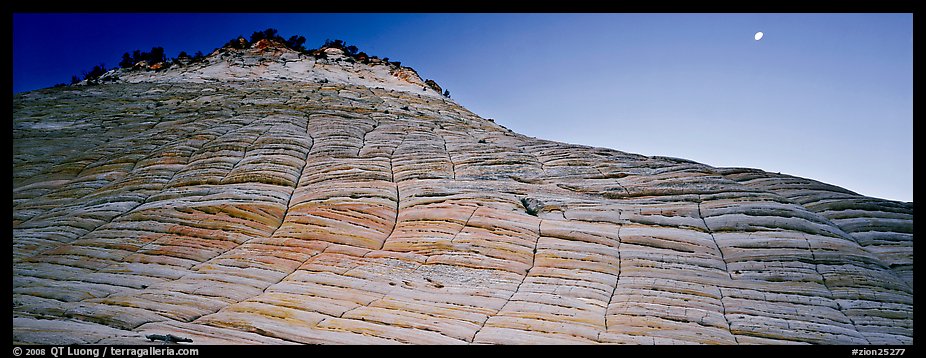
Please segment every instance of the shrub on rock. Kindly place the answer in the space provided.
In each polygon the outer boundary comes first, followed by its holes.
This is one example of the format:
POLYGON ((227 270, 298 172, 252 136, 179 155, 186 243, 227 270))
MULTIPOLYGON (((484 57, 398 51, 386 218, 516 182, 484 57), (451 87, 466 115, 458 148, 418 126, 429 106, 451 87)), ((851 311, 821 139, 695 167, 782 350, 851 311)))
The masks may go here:
POLYGON ((97 79, 101 76, 106 73, 105 64, 100 63, 102 64, 94 66, 89 72, 84 72, 83 75, 88 84, 98 84, 97 79))
POLYGON ((127 52, 123 54, 122 59, 119 63, 120 68, 134 68, 139 62, 143 62, 150 66, 167 60, 165 54, 163 47, 153 47, 150 52, 143 52, 139 50, 134 50, 130 56, 127 52))

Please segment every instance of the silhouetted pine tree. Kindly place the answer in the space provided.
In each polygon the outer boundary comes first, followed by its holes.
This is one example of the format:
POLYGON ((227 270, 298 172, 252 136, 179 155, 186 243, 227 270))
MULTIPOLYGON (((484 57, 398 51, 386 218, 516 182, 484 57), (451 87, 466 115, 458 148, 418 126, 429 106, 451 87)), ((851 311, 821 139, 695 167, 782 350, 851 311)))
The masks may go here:
POLYGON ((147 59, 149 64, 154 64, 160 62, 165 62, 166 58, 164 50, 162 47, 152 47, 150 55, 149 53, 147 59))
POLYGON ((307 52, 303 45, 306 41, 305 37, 293 35, 286 42, 286 46, 291 49, 296 51, 303 52, 307 52))
POLYGON ((97 84, 96 80, 102 75, 106 73, 105 64, 100 63, 102 64, 94 66, 89 72, 83 72, 84 80, 87 80, 88 84, 97 84))
POLYGON ((134 61, 132 57, 133 56, 130 56, 128 52, 127 52, 123 54, 122 59, 119 63, 120 68, 129 68, 133 66, 136 62, 132 62, 134 61))
POLYGON ((253 44, 263 39, 274 40, 282 43, 286 42, 282 37, 278 35, 278 30, 271 28, 269 28, 262 31, 253 32, 250 38, 250 42, 253 44))

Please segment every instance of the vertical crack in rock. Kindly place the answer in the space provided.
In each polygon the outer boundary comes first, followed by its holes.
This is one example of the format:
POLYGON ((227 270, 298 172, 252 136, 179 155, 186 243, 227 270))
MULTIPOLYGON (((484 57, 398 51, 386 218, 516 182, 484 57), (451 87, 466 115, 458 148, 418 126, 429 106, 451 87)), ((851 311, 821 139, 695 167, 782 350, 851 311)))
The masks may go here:
MULTIPOLYGON (((625 192, 628 197, 632 195, 631 194, 629 190, 620 183, 619 179, 616 178, 612 181, 616 184, 625 192)), ((595 169, 599 173, 601 178, 608 178, 608 177, 601 169, 596 166, 592 165, 591 167, 595 169)))
POLYGON ((399 185, 395 178, 394 158, 396 153, 405 141, 408 136, 407 132, 403 137, 399 144, 395 147, 390 155, 390 169, 391 181, 395 184, 396 190, 396 198, 395 215, 392 226, 386 235, 378 250, 382 250, 388 240, 393 234, 397 226, 399 218, 401 199, 399 185))
POLYGON ((722 310, 722 314, 727 324, 728 330, 733 338, 735 343, 740 344, 736 334, 732 330, 732 326, 726 314, 726 309, 725 304, 723 301, 725 297, 722 287, 717 287, 720 297, 719 301, 721 305, 722 310))
MULTIPOLYGON (((284 207, 284 212, 278 225, 271 233, 268 237, 273 237, 282 226, 289 214, 290 206, 293 197, 298 187, 305 169, 307 165, 310 154, 315 144, 315 140, 309 132, 310 122, 310 116, 306 113, 306 127, 305 132, 311 143, 310 144, 306 151, 302 166, 296 176, 295 183, 287 199, 287 201, 284 207)), ((240 247, 252 240, 258 237, 252 237, 236 247, 240 247)), ((234 249, 234 248, 227 250, 230 251, 234 249)))
POLYGON ((533 158, 536 162, 540 164, 540 173, 546 173, 545 166, 545 162, 540 160, 538 156, 531 152, 526 152, 523 148, 528 145, 526 139, 525 141, 523 137, 519 137, 521 144, 515 148, 519 153, 524 154, 533 158))
POLYGON ((619 182, 619 180, 615 180, 614 182, 622 189, 623 189, 625 193, 629 196, 631 196, 631 195, 630 191, 619 182))
POLYGON ((473 217, 476 212, 481 207, 477 206, 469 216, 462 227, 460 229, 452 238, 450 242, 451 242, 451 246, 453 244, 455 240, 465 229, 469 224, 470 221, 473 217))
MULTIPOLYGON (((220 135, 217 135, 213 138, 205 142, 195 151, 191 151, 190 156, 186 159, 185 165, 189 165, 193 157, 201 150, 226 134, 232 131, 232 129, 228 129, 220 135)), ((178 173, 184 170, 184 168, 180 168, 172 173, 170 178, 165 181, 158 193, 163 193, 174 179, 178 173)), ((152 241, 143 245, 133 252, 140 252, 152 245, 156 244, 157 240, 152 240, 152 241)), ((100 268, 94 272, 100 272, 108 268, 121 263, 122 262, 115 262, 111 264, 100 268)), ((148 200, 154 195, 149 195, 142 203, 135 207, 136 208, 148 202, 148 200)), ((124 214, 129 214, 132 210, 130 210, 124 214)), ((117 293, 115 291, 109 295, 117 293)))
POLYGON ((835 302, 839 311, 853 326, 858 334, 871 345, 871 341, 859 331, 858 326, 852 318, 845 313, 845 309, 836 297, 832 290, 827 282, 826 276, 819 271, 819 264, 816 258, 816 255, 810 242, 804 233, 800 234, 808 246, 808 250, 810 251, 813 262, 814 271, 819 275, 824 286, 830 294, 831 299, 835 302))
MULTIPOLYGON (((614 287, 613 287, 604 311, 604 331, 598 332, 598 336, 596 340, 600 341, 600 337, 601 333, 608 331, 608 320, 607 318, 609 309, 614 296, 616 292, 617 287, 620 281, 620 277, 622 269, 621 266, 622 263, 620 253, 621 240, 620 235, 620 231, 623 225, 622 224, 618 224, 617 236, 618 240, 617 250, 618 268, 618 273, 615 280, 614 287)), ((620 223, 620 216, 622 211, 618 210, 618 220, 620 223)))
POLYGON ((306 114, 306 127, 305 132, 311 143, 309 147, 306 151, 305 157, 303 159, 303 164, 296 176, 295 184, 287 200, 284 213, 279 225, 273 231, 270 236, 271 237, 279 230, 288 215, 292 199, 298 187, 305 169, 307 165, 310 154, 315 144, 315 140, 309 132, 310 124, 310 115, 306 114))
POLYGON ((396 196, 395 215, 392 225, 389 231, 383 240, 378 250, 382 250, 385 246, 386 243, 395 231, 399 219, 399 215, 401 199, 399 186, 396 181, 395 186, 396 190, 395 191, 396 196))
POLYGON ((42 255, 61 247, 78 241, 85 238, 99 229, 107 225, 112 223, 117 219, 126 215, 127 215, 146 203, 148 197, 140 202, 139 202, 129 209, 108 219, 107 221, 103 222, 89 230, 83 234, 73 239, 64 241, 60 241, 46 248, 32 254, 26 257, 19 258, 19 259, 13 261, 25 262, 37 258, 42 255))
POLYGON ((246 146, 245 146, 241 156, 231 168, 223 177, 218 183, 226 183, 228 176, 238 168, 242 161, 247 157, 247 153, 250 148, 264 135, 270 131, 274 127, 270 124, 267 129, 255 136, 253 140, 246 146))
POLYGON ((450 152, 447 146, 447 142, 445 137, 439 133, 438 137, 440 137, 443 143, 443 148, 447 155, 448 159, 450 162, 452 166, 452 180, 456 181, 456 165, 450 152))
POLYGON ((358 149, 358 153, 357 151, 356 157, 360 157, 360 155, 363 149, 366 145, 366 138, 371 132, 375 131, 380 124, 379 121, 374 120, 374 124, 371 130, 364 132, 362 139, 361 145, 358 149))
MULTIPOLYGON (((725 177, 748 187, 776 195, 783 201, 800 207, 815 214, 815 219, 829 226, 835 235, 858 244, 861 249, 888 264, 898 258, 894 250, 881 252, 869 246, 880 240, 860 240, 855 230, 861 229, 859 219, 886 219, 893 220, 909 215, 910 221, 894 222, 901 225, 910 225, 909 230, 901 230, 902 234, 910 234, 912 243, 912 205, 862 196, 844 189, 802 178, 764 172, 757 169, 729 168, 720 173, 725 177), (848 227, 842 227, 848 223, 848 227)), ((886 234, 888 238, 898 233, 895 226, 876 230, 878 236, 886 234)), ((912 291, 912 284, 889 265, 888 267, 912 291)))
MULTIPOLYGON (((530 271, 534 266, 536 259, 537 249, 539 242, 540 238, 542 237, 542 233, 541 229, 543 221, 543 219, 540 219, 538 223, 538 236, 535 242, 532 252, 532 256, 531 265, 527 272, 526 271, 525 279, 530 272, 530 271)), ((523 279, 522 282, 523 284, 523 279)))
MULTIPOLYGON (((702 199, 701 194, 697 194, 697 210, 699 218, 701 219, 717 250, 720 255, 724 265, 724 268, 732 282, 733 279, 732 274, 729 269, 724 255, 715 238, 712 231, 706 222, 705 218, 701 210, 702 199)), ((732 325, 727 317, 725 304, 723 301, 725 296, 723 292, 723 288, 718 286, 718 290, 720 297, 720 302, 722 310, 722 314, 727 324, 728 328, 734 340, 738 345, 739 342, 736 334, 732 332, 732 325)))
POLYGON ((532 250, 532 254, 531 265, 526 271, 524 275, 514 291, 512 293, 507 299, 504 305, 494 314, 487 317, 473 335, 469 342, 471 343, 475 342, 476 335, 485 327, 485 325, 491 318, 496 316, 502 312, 512 300, 517 293, 519 292, 521 287, 529 275, 535 264, 538 244, 542 235, 541 226, 542 228, 543 219, 539 219, 538 224, 538 235, 532 250))
POLYGON ((724 265, 724 269, 728 275, 731 280, 733 280, 732 274, 729 269, 723 252, 716 240, 702 213, 701 208, 702 199, 700 194, 698 194, 697 199, 697 209, 698 215, 704 225, 707 232, 710 236, 714 244, 716 249, 719 254, 724 265))
MULTIPOLYGON (((306 149, 306 154, 301 168, 296 178, 295 183, 285 205, 283 214, 278 225, 274 229, 267 237, 272 237, 282 226, 285 221, 289 211, 292 198, 299 185, 303 173, 308 161, 311 151, 315 144, 315 140, 309 133, 309 126, 310 118, 306 114, 306 127, 305 132, 310 141, 309 148, 306 149)), ((243 242, 225 250, 226 253, 241 247, 256 239, 263 237, 253 236, 243 242)), ((197 265, 202 268, 223 255, 219 254, 197 265)), ((265 286, 262 292, 265 292, 270 287, 280 282, 293 273, 291 272, 275 283, 265 286)), ((174 280, 179 281, 196 274, 195 272, 190 272, 174 280)), ((206 313, 189 321, 194 321, 201 317, 212 313, 206 313)), ((306 261, 311 258, 310 256, 306 261)))
MULTIPOLYGON (((872 250, 869 245, 865 245, 856 237, 831 220, 831 219, 821 214, 817 216, 833 229, 836 229, 836 234, 841 237, 858 245, 860 249, 870 254, 875 257, 882 257, 878 253, 872 250)), ((900 279, 908 288, 913 289, 912 285, 888 265, 887 266, 890 272, 894 274, 894 276, 900 279)), ((806 208, 803 204, 802 206, 806 208)))
MULTIPOLYGON (((151 193, 147 194, 143 200, 127 210, 112 217, 89 230, 83 234, 71 240, 59 242, 45 249, 39 251, 29 256, 20 259, 15 261, 27 261, 38 257, 55 249, 71 243, 76 242, 87 237, 101 228, 116 221, 116 220, 129 214, 148 202, 152 196, 163 192, 178 173, 182 171, 183 167, 173 171, 168 179, 161 184, 159 189, 154 189, 151 193)), ((156 148, 151 155, 171 145, 176 145, 176 142, 170 142, 156 148)), ((201 144, 199 150, 218 138, 222 136, 219 135, 214 138, 201 144)), ((188 164, 197 151, 194 150, 186 159, 185 164, 188 164)), ((134 169, 125 176, 128 177, 134 170, 134 169)), ((125 177, 119 180, 126 180, 125 177)), ((76 201, 82 198, 75 198, 76 201)), ((223 134, 224 136, 230 129, 223 134)), ((147 159, 150 155, 145 157, 147 159)))
MULTIPOLYGON (((315 145, 315 140, 309 132, 311 117, 309 113, 305 113, 306 119, 306 125, 305 132, 310 141, 310 144, 306 151, 302 166, 296 178, 293 188, 286 202, 284 212, 278 225, 271 233, 268 237, 273 237, 286 221, 286 217, 289 215, 290 205, 293 197, 299 186, 302 176, 307 165, 310 154, 315 145)), ((260 295, 264 293, 270 288, 284 281, 298 271, 300 267, 320 253, 316 253, 306 258, 300 265, 296 266, 294 270, 285 275, 277 281, 264 286, 260 293, 251 296, 240 300, 237 303, 243 302, 260 295)), ((222 308, 209 312, 205 312, 188 320, 188 322, 193 322, 205 316, 216 313, 222 309, 222 308)), ((243 246, 255 239, 259 239, 261 237, 254 236, 226 251, 227 252, 243 246)), ((204 265, 212 261, 222 255, 218 255, 200 265, 204 265)), ((182 279, 193 274, 191 273, 179 278, 182 279)))

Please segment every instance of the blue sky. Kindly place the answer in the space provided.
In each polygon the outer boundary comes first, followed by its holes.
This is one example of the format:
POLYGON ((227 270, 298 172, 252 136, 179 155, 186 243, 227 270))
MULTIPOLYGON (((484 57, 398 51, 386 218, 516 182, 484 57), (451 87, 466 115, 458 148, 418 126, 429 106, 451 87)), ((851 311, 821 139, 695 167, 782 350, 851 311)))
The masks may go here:
POLYGON ((401 61, 450 91, 455 101, 520 133, 546 139, 611 148, 634 153, 680 157, 715 166, 750 167, 815 179, 871 196, 912 202, 913 179, 912 14, 13 14, 13 91, 20 92, 62 83, 102 62, 112 68, 126 51, 162 46, 170 57, 181 51, 207 53, 233 37, 272 27, 286 37, 297 34, 307 37, 307 47, 319 46, 326 38, 344 40, 368 53, 401 61), (752 37, 758 30, 766 35, 760 42, 752 37))

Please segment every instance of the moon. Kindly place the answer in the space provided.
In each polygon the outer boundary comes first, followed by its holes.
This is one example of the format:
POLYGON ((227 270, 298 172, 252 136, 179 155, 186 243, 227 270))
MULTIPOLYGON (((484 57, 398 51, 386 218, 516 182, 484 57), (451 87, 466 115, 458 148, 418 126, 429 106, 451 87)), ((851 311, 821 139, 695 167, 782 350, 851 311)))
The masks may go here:
POLYGON ((759 41, 764 36, 763 32, 759 31, 761 32, 757 32, 754 37, 756 41, 759 41))

